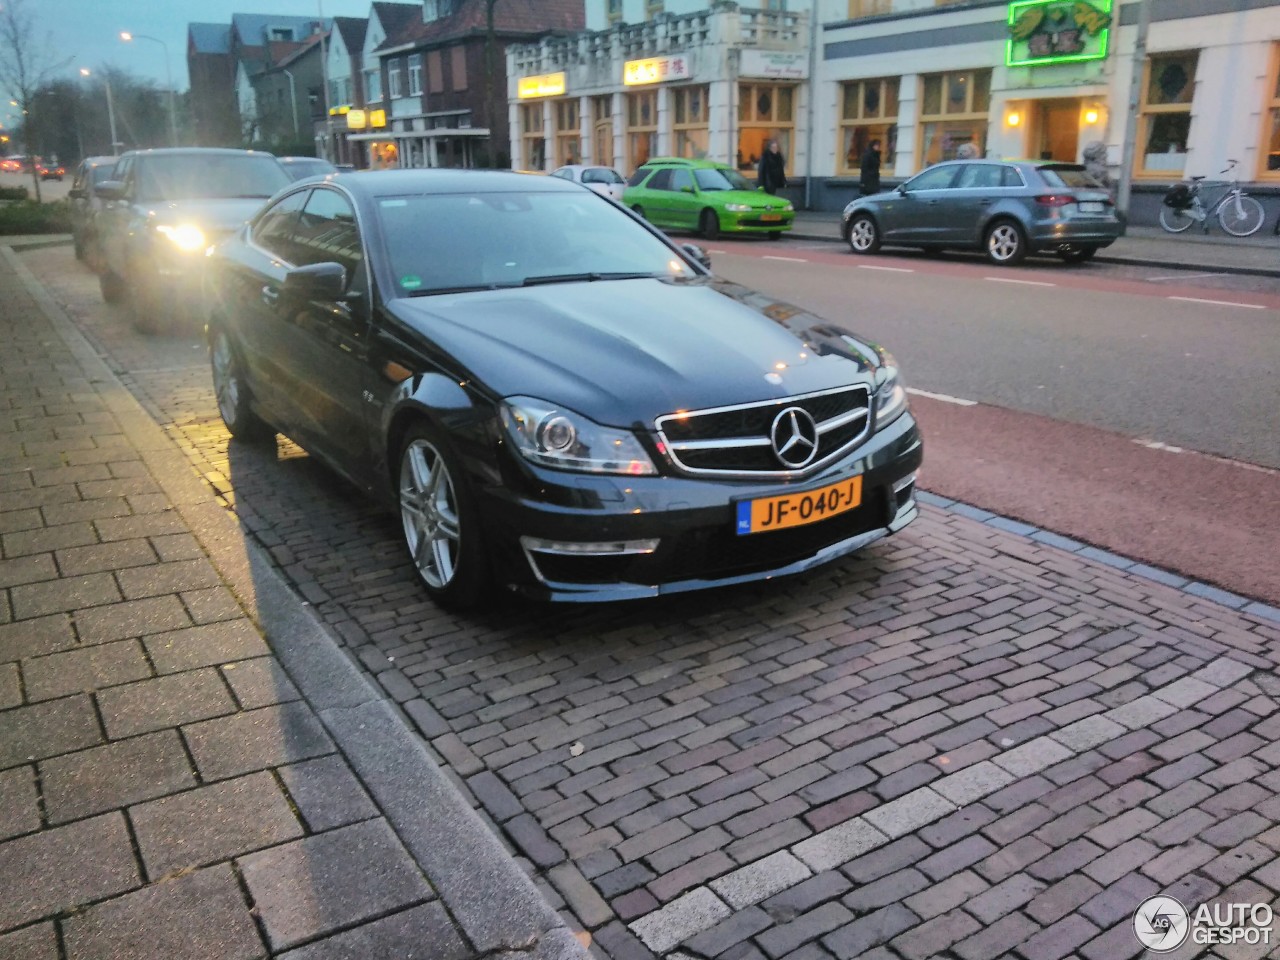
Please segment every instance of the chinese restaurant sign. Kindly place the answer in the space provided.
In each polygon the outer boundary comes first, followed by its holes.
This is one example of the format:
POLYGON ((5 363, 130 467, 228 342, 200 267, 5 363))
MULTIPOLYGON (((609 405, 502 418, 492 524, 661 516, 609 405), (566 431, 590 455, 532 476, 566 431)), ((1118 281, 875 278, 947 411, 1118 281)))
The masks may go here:
POLYGON ((691 64, 686 54, 640 60, 627 61, 624 65, 624 85, 633 86, 657 83, 670 80, 687 79, 692 75, 691 64))
POLYGON ((1019 0, 1009 5, 1006 62, 1007 66, 1029 66, 1103 59, 1107 54, 1112 16, 1112 0, 1019 0))

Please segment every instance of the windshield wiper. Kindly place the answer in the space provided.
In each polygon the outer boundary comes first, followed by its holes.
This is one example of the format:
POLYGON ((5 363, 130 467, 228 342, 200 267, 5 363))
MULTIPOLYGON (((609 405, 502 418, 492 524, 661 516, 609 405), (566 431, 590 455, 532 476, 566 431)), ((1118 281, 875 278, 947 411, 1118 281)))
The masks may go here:
POLYGON ((589 272, 584 273, 553 275, 528 277, 522 282, 521 286, 531 286, 561 283, 605 281, 610 280, 643 279, 659 278, 661 275, 651 272, 589 272))
POLYGON ((407 297, 412 298, 472 292, 497 290, 503 286, 512 286, 508 284, 487 283, 489 284, 477 284, 415 290, 407 293, 407 297))

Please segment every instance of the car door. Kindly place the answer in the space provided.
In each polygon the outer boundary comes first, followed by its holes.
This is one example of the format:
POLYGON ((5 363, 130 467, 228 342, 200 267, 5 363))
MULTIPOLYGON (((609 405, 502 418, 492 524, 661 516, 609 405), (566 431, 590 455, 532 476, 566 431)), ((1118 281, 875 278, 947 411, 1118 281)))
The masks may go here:
POLYGON ((692 173, 690 169, 677 168, 672 171, 671 190, 672 217, 673 225, 686 229, 696 229, 702 205, 692 173))
POLYGON ((246 244, 231 246, 236 255, 224 259, 207 295, 210 310, 221 315, 233 326, 248 376, 251 391, 272 424, 286 433, 293 433, 295 416, 291 407, 292 395, 286 387, 288 372, 280 352, 280 338, 275 335, 277 292, 283 285, 285 276, 295 264, 296 252, 292 245, 293 235, 311 190, 306 187, 283 197, 260 214, 249 229, 246 244))
POLYGON ((1016 195, 1023 185, 1021 177, 1016 169, 1005 164, 993 163, 967 163, 962 168, 939 217, 946 225, 943 239, 963 245, 980 245, 985 226, 994 208, 1000 207, 1001 201, 1016 195))
POLYGON ((672 218, 676 215, 673 201, 672 180, 673 171, 670 167, 657 170, 645 185, 645 196, 642 202, 646 218, 655 225, 669 228, 677 225, 672 218))
POLYGON ((367 455, 369 447, 368 403, 364 395, 370 386, 368 367, 371 289, 362 235, 353 204, 344 192, 328 186, 314 188, 302 209, 288 243, 295 267, 337 262, 346 269, 347 286, 344 298, 330 302, 298 298, 287 291, 287 279, 261 291, 269 319, 265 327, 266 348, 281 374, 280 387, 289 392, 290 417, 297 440, 358 481, 366 478, 372 466, 367 455))
POLYGON ((884 240, 903 243, 922 242, 938 242, 944 230, 945 210, 951 198, 950 191, 961 165, 945 163, 927 169, 905 184, 900 192, 901 201, 891 201, 893 209, 883 228, 884 240))

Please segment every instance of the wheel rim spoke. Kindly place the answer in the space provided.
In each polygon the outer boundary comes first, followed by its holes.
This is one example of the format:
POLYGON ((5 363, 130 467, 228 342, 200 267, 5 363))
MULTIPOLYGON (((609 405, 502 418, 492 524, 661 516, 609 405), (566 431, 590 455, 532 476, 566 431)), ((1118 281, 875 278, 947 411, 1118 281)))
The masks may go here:
POLYGON ((401 464, 400 505, 406 543, 415 567, 423 580, 432 588, 443 589, 451 582, 456 572, 461 540, 461 526, 456 506, 452 480, 447 466, 437 450, 425 440, 415 440, 406 451, 401 464))

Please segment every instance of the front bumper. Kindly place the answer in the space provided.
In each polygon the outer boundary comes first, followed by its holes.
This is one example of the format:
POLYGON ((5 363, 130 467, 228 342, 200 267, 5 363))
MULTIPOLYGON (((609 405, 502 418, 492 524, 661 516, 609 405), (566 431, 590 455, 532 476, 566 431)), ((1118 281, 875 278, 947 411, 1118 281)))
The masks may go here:
POLYGON ((914 475, 921 463, 923 441, 909 411, 850 454, 803 481, 787 484, 775 481, 696 479, 677 476, 635 477, 590 477, 524 466, 528 483, 491 485, 480 490, 480 509, 497 576, 511 590, 532 598, 562 601, 604 601, 649 597, 784 576, 807 570, 853 552, 904 527, 915 518, 914 475), (735 501, 815 489, 860 474, 863 478, 861 506, 815 523, 772 532, 737 535, 735 501), (556 550, 554 545, 600 545, 601 553, 556 550))
POLYGON ((794 212, 781 213, 779 220, 763 220, 761 211, 750 211, 740 213, 724 212, 720 213, 721 229, 726 232, 767 233, 792 230, 794 221, 794 212))

